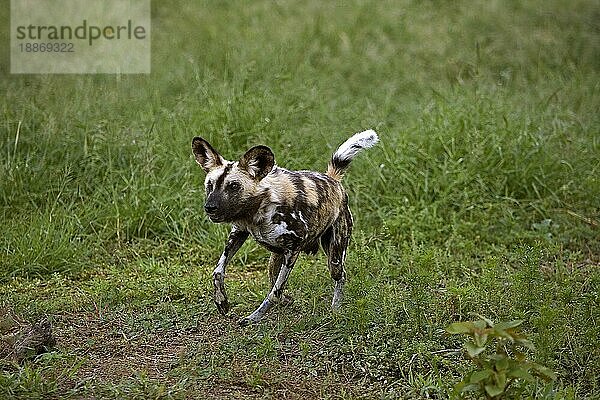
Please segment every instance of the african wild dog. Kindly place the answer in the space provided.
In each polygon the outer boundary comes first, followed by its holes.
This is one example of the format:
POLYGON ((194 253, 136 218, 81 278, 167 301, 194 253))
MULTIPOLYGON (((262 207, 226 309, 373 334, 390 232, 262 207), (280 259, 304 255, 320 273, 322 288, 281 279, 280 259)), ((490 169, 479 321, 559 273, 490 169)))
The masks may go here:
POLYGON ((269 272, 272 289, 259 307, 252 313, 238 322, 243 325, 259 321, 276 302, 288 302, 292 299, 282 294, 287 280, 300 252, 316 254, 320 244, 328 257, 328 267, 335 284, 332 307, 336 311, 341 305, 345 276, 344 263, 353 223, 348 204, 348 196, 341 184, 341 180, 350 163, 361 150, 374 146, 379 140, 374 130, 369 130, 356 134, 343 143, 332 156, 326 173, 307 171, 290 171, 275 165, 274 156, 270 148, 262 145, 252 147, 237 161, 227 161, 204 139, 196 136, 192 142, 193 153, 197 162, 207 174, 205 179, 206 199, 204 208, 211 221, 218 223, 232 223, 232 228, 224 250, 213 273, 214 300, 219 311, 224 315, 230 310, 224 284, 225 268, 251 233, 257 242, 272 252, 269 264, 269 272))

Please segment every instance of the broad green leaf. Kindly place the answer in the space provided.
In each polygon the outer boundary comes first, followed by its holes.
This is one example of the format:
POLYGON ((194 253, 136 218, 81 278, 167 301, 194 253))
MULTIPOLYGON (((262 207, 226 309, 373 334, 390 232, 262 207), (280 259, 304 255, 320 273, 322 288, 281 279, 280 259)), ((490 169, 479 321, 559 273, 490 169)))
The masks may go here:
POLYGON ((464 392, 475 391, 479 390, 479 386, 474 384, 470 384, 469 381, 470 377, 470 373, 469 375, 465 376, 463 380, 462 380, 454 386, 454 392, 455 396, 460 393, 464 392))
POLYGON ((446 328, 446 332, 450 333, 451 334, 460 334, 469 333, 473 332, 474 328, 475 328, 473 322, 467 321, 465 322, 456 322, 451 324, 446 328))
POLYGON ((475 384, 469 384, 464 386, 463 386, 460 391, 461 392, 470 392, 477 391, 480 389, 479 385, 475 384))
POLYGON ((477 371, 473 372, 470 377, 469 381, 471 384, 475 384, 480 382, 490 377, 493 373, 493 371, 486 369, 487 370, 477 371))
POLYGON ((495 325, 496 328, 499 329, 505 330, 509 329, 514 328, 521 325, 524 321, 525 320, 515 320, 511 321, 507 321, 501 322, 495 325))
POLYGON ((530 364, 536 373, 543 379, 547 381, 554 380, 556 380, 557 376, 556 375, 553 371, 546 367, 536 363, 530 363, 530 364))
POLYGON ((472 314, 476 316, 485 322, 489 327, 494 327, 494 325, 493 321, 479 314, 475 313, 472 314))
POLYGON ((486 343, 488 338, 488 334, 486 333, 481 334, 477 333, 475 333, 473 337, 474 337, 475 344, 479 347, 484 347, 486 343))
POLYGON ((504 370, 508 369, 509 364, 508 359, 507 357, 502 357, 496 362, 496 366, 497 370, 504 370))
POLYGON ((474 321, 473 324, 476 328, 480 329, 484 329, 488 326, 486 322, 482 320, 477 320, 479 321, 474 321))
POLYGON ((503 391, 505 390, 507 382, 506 375, 506 373, 502 371, 500 372, 498 372, 495 374, 497 382, 497 386, 503 391))
POLYGON ((497 329, 494 329, 495 336, 501 337, 509 340, 512 342, 514 342, 514 338, 511 334, 506 331, 505 330, 496 328, 497 329))
POLYGON ((514 353, 514 357, 517 362, 521 362, 525 361, 526 357, 527 356, 523 353, 519 351, 515 351, 514 353))
POLYGON ((461 392, 464 387, 468 384, 468 376, 466 376, 459 382, 454 385, 454 391, 457 392, 461 392))
POLYGON ((529 382, 533 382, 535 379, 528 371, 523 368, 519 367, 510 370, 507 375, 510 378, 524 379, 524 380, 529 382))
POLYGON ((475 357, 485 350, 485 347, 480 347, 471 342, 468 342, 464 345, 470 357, 475 357))
POLYGON ((482 333, 475 332, 475 333, 473 336, 474 341, 477 346, 481 347, 485 346, 486 343, 488 338, 488 335, 486 331, 485 331, 482 333))
POLYGON ((494 397, 499 395, 503 393, 505 391, 499 387, 495 385, 486 385, 485 388, 486 391, 490 397, 494 397))

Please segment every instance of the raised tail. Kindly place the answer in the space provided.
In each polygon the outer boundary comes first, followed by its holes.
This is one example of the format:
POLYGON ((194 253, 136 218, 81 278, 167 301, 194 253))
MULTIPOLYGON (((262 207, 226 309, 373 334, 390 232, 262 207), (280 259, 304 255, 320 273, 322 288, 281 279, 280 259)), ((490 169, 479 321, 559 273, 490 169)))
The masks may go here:
POLYGON ((379 140, 377 133, 373 130, 366 130, 366 131, 355 134, 343 143, 332 156, 331 160, 328 166, 327 175, 339 181, 341 180, 350 163, 362 150, 370 148, 377 144, 379 140))

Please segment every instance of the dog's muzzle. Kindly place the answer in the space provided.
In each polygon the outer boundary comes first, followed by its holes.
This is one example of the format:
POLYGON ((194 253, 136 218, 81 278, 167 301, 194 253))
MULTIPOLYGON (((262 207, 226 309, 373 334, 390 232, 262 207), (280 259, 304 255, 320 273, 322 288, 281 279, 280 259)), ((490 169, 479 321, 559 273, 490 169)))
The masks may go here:
POLYGON ((216 223, 225 221, 223 217, 219 215, 217 206, 213 204, 208 203, 204 205, 204 209, 207 215, 210 219, 211 221, 216 223))

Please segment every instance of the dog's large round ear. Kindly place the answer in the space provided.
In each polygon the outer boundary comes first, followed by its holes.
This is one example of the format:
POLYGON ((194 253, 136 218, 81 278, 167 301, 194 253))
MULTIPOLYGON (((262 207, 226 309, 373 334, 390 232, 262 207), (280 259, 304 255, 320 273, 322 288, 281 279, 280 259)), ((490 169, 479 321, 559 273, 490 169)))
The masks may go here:
POLYGON ((206 172, 207 172, 216 167, 223 165, 225 160, 223 158, 207 141, 200 137, 194 137, 192 141, 192 148, 196 161, 202 168, 206 172))
POLYGON ((259 145, 251 148, 241 157, 238 164, 240 168, 248 172, 250 176, 258 180, 264 178, 273 169, 275 162, 274 155, 269 147, 263 145, 259 145))

